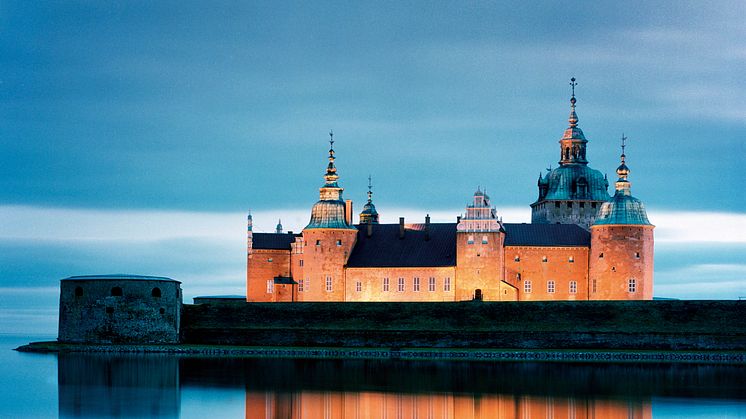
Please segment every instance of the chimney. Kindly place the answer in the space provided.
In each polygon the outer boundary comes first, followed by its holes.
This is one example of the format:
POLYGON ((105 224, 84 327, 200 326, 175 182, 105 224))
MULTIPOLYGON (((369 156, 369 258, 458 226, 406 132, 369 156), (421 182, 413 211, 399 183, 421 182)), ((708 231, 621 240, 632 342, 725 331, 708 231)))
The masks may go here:
POLYGON ((457 216, 457 224, 461 222, 461 216, 457 216))
POLYGON ((428 241, 430 240, 430 217, 428 213, 425 218, 425 240, 428 241))
POLYGON ((371 237, 373 233, 373 227, 372 220, 369 219, 367 223, 367 237, 371 237))
POLYGON ((404 217, 400 217, 399 220, 399 239, 404 239, 405 232, 404 221, 404 217))
POLYGON ((352 225, 352 219, 353 205, 352 200, 346 200, 345 203, 345 221, 348 225, 352 225))

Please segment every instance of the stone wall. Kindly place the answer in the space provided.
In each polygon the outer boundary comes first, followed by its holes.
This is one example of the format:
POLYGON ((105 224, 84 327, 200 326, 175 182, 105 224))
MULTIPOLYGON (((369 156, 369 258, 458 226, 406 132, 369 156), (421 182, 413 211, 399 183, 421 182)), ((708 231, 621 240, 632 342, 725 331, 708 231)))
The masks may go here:
POLYGON ((64 342, 107 343, 178 343, 182 300, 182 295, 179 282, 171 280, 151 280, 119 278, 113 279, 66 279, 61 281, 59 327, 58 341, 64 342))

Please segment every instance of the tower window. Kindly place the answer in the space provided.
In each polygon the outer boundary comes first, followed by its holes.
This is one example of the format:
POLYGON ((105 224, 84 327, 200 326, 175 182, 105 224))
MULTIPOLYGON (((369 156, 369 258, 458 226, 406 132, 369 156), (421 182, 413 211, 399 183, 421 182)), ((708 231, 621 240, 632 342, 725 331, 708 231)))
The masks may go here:
POLYGON ((429 280, 429 286, 428 290, 431 292, 434 292, 436 287, 436 281, 435 277, 430 277, 429 280))
POLYGON ((342 244, 342 240, 337 239, 339 240, 336 241, 336 245, 338 246, 341 246, 342 244))
POLYGON ((570 263, 574 263, 574 256, 569 256, 568 261, 570 263))
POLYGON ((542 258, 542 262, 548 262, 548 260, 547 256, 543 256, 542 258))
POLYGON ((299 279, 298 284, 298 292, 304 292, 304 287, 305 283, 304 279, 299 279))
POLYGON ((327 276, 326 279, 326 291, 328 292, 332 292, 333 290, 332 278, 331 276, 327 276))
POLYGON ((267 261, 268 262, 270 263, 273 262, 273 258, 268 258, 267 261))
POLYGON ((299 262, 299 266, 302 267, 304 266, 304 263, 303 259, 300 259, 299 262))
POLYGON ((399 279, 398 277, 398 292, 404 292, 405 288, 405 282, 404 278, 400 277, 399 279))
POLYGON ((271 280, 267 280, 266 293, 270 294, 273 293, 274 289, 274 281, 273 279, 271 280))
POLYGON ((560 202, 555 202, 555 208, 560 208, 560 202))
POLYGON ((628 282, 628 292, 631 293, 635 293, 636 291, 636 280, 634 279, 629 279, 628 282))
POLYGON ((547 283, 547 292, 550 293, 554 293, 555 291, 555 281, 553 280, 549 280, 547 283))
POLYGON ((362 288, 362 285, 360 281, 357 281, 356 284, 356 292, 361 292, 362 288))
POLYGON ((604 257, 604 253, 603 252, 598 255, 599 259, 605 258, 604 257))
POLYGON ((472 235, 468 236, 467 244, 474 244, 474 237, 475 236, 472 235))
POLYGON ((639 252, 635 252, 635 258, 638 259, 640 258, 640 254, 639 252))
POLYGON ((531 293, 532 291, 532 287, 531 280, 525 280, 524 283, 524 293, 531 293))
POLYGON ((483 235, 482 240, 482 244, 488 244, 488 237, 487 235, 483 235))
POLYGON ((572 202, 568 202, 567 205, 568 208, 572 208, 573 207, 573 203, 572 202))
POLYGON ((413 280, 413 291, 418 292, 420 291, 420 278, 418 277, 414 277, 413 280))
POLYGON ((385 277, 387 278, 383 278, 383 290, 384 292, 388 292, 389 290, 389 278, 385 277))
POLYGON ((152 297, 156 298, 160 298, 161 296, 161 292, 160 288, 156 287, 152 289, 151 293, 152 297))
POLYGON ((591 203, 591 208, 596 208, 596 203, 594 202, 591 203))
POLYGON ((572 294, 576 294, 577 292, 577 281, 570 281, 569 286, 569 292, 572 294))
POLYGON ((111 295, 114 296, 122 296, 123 294, 122 288, 120 287, 113 287, 111 290, 111 295))
POLYGON ((74 293, 75 297, 82 297, 83 295, 83 288, 79 286, 77 288, 76 286, 74 293))
POLYGON ((318 239, 316 241, 316 246, 320 246, 321 245, 321 241, 322 240, 318 239))
POLYGON ((517 254, 514 258, 515 263, 516 262, 520 262, 520 258, 517 254))
POLYGON ((579 205, 580 208, 584 208, 585 207, 585 203, 584 202, 580 202, 579 205))
POLYGON ((444 291, 448 292, 451 290, 451 286, 450 277, 446 277, 445 279, 444 277, 444 291))

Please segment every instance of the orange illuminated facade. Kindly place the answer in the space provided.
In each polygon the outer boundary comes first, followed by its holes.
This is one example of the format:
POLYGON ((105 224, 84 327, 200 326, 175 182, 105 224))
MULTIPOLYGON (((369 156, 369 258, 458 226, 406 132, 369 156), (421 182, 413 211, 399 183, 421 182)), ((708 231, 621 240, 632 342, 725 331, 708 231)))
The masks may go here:
POLYGON ((369 186, 368 200, 359 216, 360 224, 353 224, 352 202, 343 200, 336 167, 332 136, 324 185, 319 190, 320 200, 312 207, 310 223, 299 233, 283 233, 279 224, 276 233, 254 233, 250 214, 248 219, 247 302, 344 301, 456 301, 474 300, 499 301, 579 300, 650 300, 653 295, 653 225, 649 222, 642 202, 632 196, 625 159, 623 137, 621 161, 613 197, 607 194, 608 182, 600 172, 587 166, 585 136, 579 128, 573 93, 569 127, 560 141, 560 166, 539 178, 539 198, 532 206, 532 224, 504 223, 486 193, 479 189, 456 223, 431 223, 428 216, 420 223, 380 224, 369 186))

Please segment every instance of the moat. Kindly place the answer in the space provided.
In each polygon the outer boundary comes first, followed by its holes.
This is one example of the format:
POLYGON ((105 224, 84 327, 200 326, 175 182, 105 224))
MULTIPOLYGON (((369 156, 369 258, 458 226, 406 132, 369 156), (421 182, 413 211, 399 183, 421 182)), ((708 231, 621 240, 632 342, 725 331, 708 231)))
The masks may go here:
POLYGON ((648 418, 709 417, 746 418, 746 365, 658 364, 595 364, 508 362, 442 362, 434 361, 257 359, 238 357, 181 356, 158 354, 31 354, 11 351, 29 337, 0 336, 0 367, 6 372, 0 382, 5 390, 0 396, 0 417, 235 417, 258 418, 409 418, 526 418, 560 417, 648 418))

